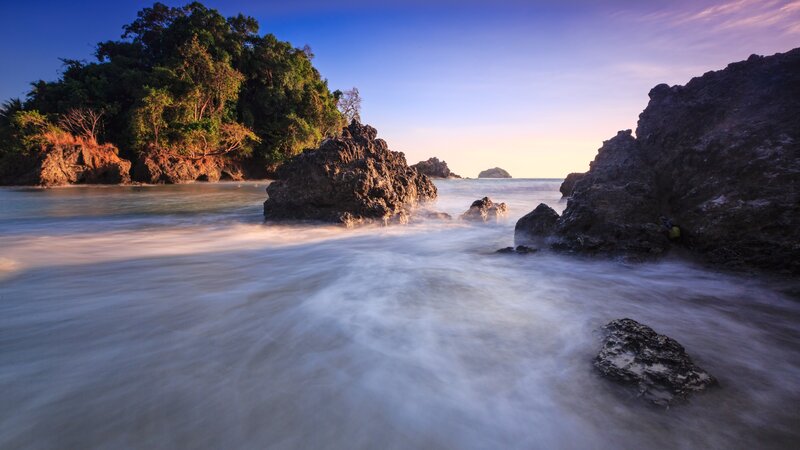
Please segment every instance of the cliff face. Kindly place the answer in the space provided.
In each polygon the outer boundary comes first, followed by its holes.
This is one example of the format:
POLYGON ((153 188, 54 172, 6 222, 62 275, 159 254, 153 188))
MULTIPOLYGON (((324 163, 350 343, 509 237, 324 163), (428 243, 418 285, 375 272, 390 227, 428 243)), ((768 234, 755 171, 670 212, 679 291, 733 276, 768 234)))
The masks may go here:
POLYGON ((50 145, 42 149, 32 150, 30 154, 12 156, 3 160, 0 170, 0 184, 9 185, 29 185, 54 186, 72 184, 124 184, 130 182, 130 162, 119 157, 117 149, 113 145, 77 142, 73 144, 50 145))
POLYGON ((584 252, 615 252, 660 254, 672 246, 682 246, 701 254, 711 261, 729 265, 758 267, 794 273, 800 272, 800 48, 768 57, 752 56, 747 61, 731 64, 725 69, 693 79, 685 86, 660 85, 651 90, 649 104, 640 116, 635 138, 626 130, 602 145, 585 178, 575 185, 567 207, 556 226, 559 247, 584 252), (679 236, 668 234, 674 225, 679 228, 679 236))
POLYGON ((343 129, 342 136, 324 141, 318 149, 306 151, 296 156, 278 168, 276 180, 267 187, 268 198, 264 204, 264 213, 266 220, 317 221, 340 223, 349 226, 367 222, 407 221, 408 209, 418 203, 437 197, 436 188, 428 178, 408 166, 403 153, 390 151, 385 141, 376 138, 378 132, 373 128, 355 121, 343 129))
POLYGON ((239 181, 251 178, 266 178, 266 173, 264 169, 230 157, 222 156, 211 156, 196 158, 184 157, 166 153, 161 154, 155 153, 142 156, 138 158, 133 170, 133 177, 135 181, 154 184, 173 184, 196 181, 214 182, 221 181, 239 181))
POLYGON ((460 176, 450 171, 450 170, 445 161, 440 161, 437 157, 432 157, 425 161, 421 161, 411 166, 413 168, 423 175, 434 178, 461 178, 460 176))

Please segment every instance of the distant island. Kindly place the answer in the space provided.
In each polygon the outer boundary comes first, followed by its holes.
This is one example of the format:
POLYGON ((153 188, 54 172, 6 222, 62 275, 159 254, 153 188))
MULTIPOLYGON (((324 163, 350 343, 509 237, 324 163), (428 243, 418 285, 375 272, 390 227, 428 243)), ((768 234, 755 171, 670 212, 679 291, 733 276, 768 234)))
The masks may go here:
POLYGON ((282 162, 336 134, 358 114, 358 90, 332 91, 311 63, 314 56, 309 47, 296 48, 270 34, 260 34, 257 20, 241 14, 227 18, 197 2, 177 8, 158 3, 139 12, 135 21, 125 26, 122 39, 97 43, 94 63, 67 59, 58 81, 35 81, 26 100, 12 99, 0 106, 0 184, 55 185, 77 183, 171 183, 228 179, 264 178, 282 162))
POLYGON ((411 166, 411 167, 415 169, 420 173, 429 177, 436 178, 462 178, 450 170, 445 161, 440 161, 437 157, 432 157, 425 161, 421 161, 411 166))
POLYGON ((512 176, 505 170, 496 166, 495 168, 488 169, 480 172, 477 178, 512 178, 512 176))

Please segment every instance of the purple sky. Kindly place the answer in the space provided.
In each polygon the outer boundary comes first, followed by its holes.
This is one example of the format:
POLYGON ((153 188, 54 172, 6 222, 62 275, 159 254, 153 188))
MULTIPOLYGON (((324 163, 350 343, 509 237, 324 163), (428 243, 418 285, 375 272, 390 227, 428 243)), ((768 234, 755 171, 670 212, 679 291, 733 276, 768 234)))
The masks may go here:
MULTIPOLYGON (((392 149, 404 151, 411 163, 434 155, 446 160, 453 171, 472 178, 482 169, 499 165, 518 177, 561 177, 570 171, 585 171, 601 143, 621 129, 635 128, 638 113, 646 106, 648 89, 659 83, 683 84, 691 78, 754 54, 772 54, 800 46, 800 0, 668 1, 469 1, 296 1, 206 1, 227 16, 240 12, 257 17, 263 30, 299 46, 309 44, 316 54, 315 63, 334 89, 358 86, 364 99, 362 118, 375 126, 392 149)), ((23 95, 30 80, 56 78, 60 64, 57 57, 90 59, 94 42, 119 37, 122 25, 134 19, 136 11, 152 3, 143 1, 27 2, 0 0, 0 57, 5 63, 0 70, 0 98, 23 95)))

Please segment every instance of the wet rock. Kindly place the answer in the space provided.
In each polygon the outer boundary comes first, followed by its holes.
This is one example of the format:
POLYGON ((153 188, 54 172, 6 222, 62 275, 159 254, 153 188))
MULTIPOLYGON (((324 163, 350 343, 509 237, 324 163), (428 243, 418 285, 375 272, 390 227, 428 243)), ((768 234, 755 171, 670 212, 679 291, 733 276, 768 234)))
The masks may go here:
POLYGON ((717 383, 715 379, 704 370, 694 364, 681 345, 672 338, 657 333, 650 328, 631 319, 613 320, 602 328, 605 334, 602 348, 594 360, 594 366, 602 375, 618 382, 636 386, 640 396, 653 403, 666 406, 685 399, 690 395, 703 390, 717 383))
POLYGON ((518 220, 515 226, 515 242, 526 242, 551 235, 554 232, 559 216, 554 210, 544 203, 538 205, 535 209, 518 220))
POLYGON ((211 156, 194 158, 166 153, 149 153, 141 155, 137 160, 133 172, 133 177, 135 181, 152 184, 173 184, 197 181, 206 182, 229 181, 240 181, 247 178, 245 168, 242 162, 228 157, 218 156, 211 156))
POLYGON ((496 203, 487 197, 474 201, 469 208, 461 217, 463 220, 484 222, 495 221, 507 214, 507 207, 505 203, 496 203))
POLYGON ((461 178, 460 176, 450 171, 450 170, 445 161, 440 161, 437 157, 433 157, 425 161, 421 161, 411 166, 413 168, 417 170, 418 172, 431 178, 461 178))
POLYGON ((562 193, 562 197, 571 197, 572 193, 577 182, 584 178, 585 173, 571 173, 566 176, 560 187, 560 192, 562 193))
POLYGON ((512 176, 505 170, 498 167, 493 168, 489 169, 479 172, 478 178, 512 178, 512 176))
POLYGON ((650 93, 650 102, 639 119, 636 137, 628 130, 605 142, 584 178, 574 186, 570 200, 557 225, 558 248, 591 253, 615 253, 660 256, 674 246, 684 247, 709 262, 740 268, 757 268, 786 273, 800 273, 800 105, 800 48, 786 53, 767 57, 754 57, 693 79, 684 86, 658 85, 650 93), (680 228, 680 239, 670 239, 670 229, 663 227, 666 220, 680 228))
POLYGON ((496 253, 505 254, 510 254, 514 253, 519 254, 529 254, 538 252, 537 248, 521 245, 515 247, 507 247, 497 250, 496 253))
POLYGON ((73 184, 125 184, 130 182, 130 162, 119 157, 117 148, 109 144, 77 142, 73 145, 49 145, 25 155, 16 155, 3 161, 0 170, 0 184, 13 185, 32 185, 53 186, 73 184))
POLYGON ((506 247, 496 251, 496 253, 507 254, 515 253, 515 248, 513 247, 506 247))
POLYGON ((267 187, 268 198, 264 204, 264 217, 270 221, 320 221, 344 224, 350 226, 367 222, 406 222, 411 208, 422 202, 434 199, 437 195, 436 188, 428 178, 408 166, 403 153, 390 151, 385 141, 377 138, 377 131, 373 128, 355 121, 342 130, 341 136, 324 141, 319 148, 301 153, 278 168, 276 172, 277 179, 267 187))

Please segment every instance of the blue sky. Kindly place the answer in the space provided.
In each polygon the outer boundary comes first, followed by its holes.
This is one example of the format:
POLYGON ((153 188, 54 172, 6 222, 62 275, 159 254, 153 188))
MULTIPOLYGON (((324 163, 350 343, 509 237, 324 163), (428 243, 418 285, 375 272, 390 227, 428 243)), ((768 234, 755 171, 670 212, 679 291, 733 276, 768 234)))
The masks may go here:
MULTIPOLYGON (((358 87, 363 97, 363 120, 374 125, 392 149, 405 152, 410 163, 435 155, 446 160, 454 171, 468 177, 487 167, 501 166, 517 177, 560 177, 571 171, 585 171, 601 143, 621 129, 635 128, 637 117, 647 103, 647 91, 657 83, 683 84, 693 77, 753 54, 771 54, 800 46, 800 0, 652 1, 454 1, 252 1, 204 1, 227 16, 241 12, 259 19, 262 32, 271 32, 299 47, 309 44, 316 55, 314 62, 332 88, 358 87)), ((59 58, 90 59, 96 42, 119 37, 123 25, 133 20, 137 11, 153 2, 119 0, 70 2, 0 0, 0 99, 24 95, 31 80, 57 78, 60 66, 59 58)))

